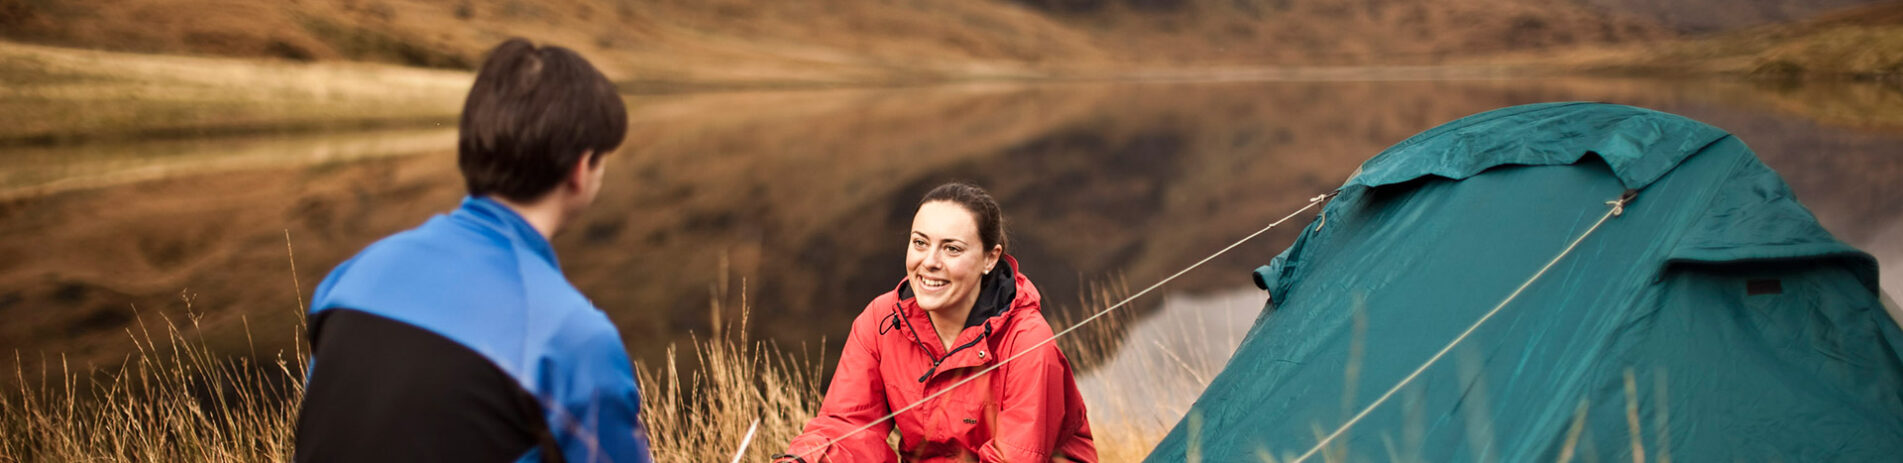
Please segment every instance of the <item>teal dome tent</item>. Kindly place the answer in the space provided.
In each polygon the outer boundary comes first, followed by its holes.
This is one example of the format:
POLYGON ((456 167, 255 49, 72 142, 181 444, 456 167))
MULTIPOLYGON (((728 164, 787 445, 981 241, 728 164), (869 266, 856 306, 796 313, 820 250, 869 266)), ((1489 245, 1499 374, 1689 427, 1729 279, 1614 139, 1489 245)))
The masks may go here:
POLYGON ((1874 258, 1834 239, 1739 139, 1711 126, 1671 114, 1606 103, 1549 103, 1506 108, 1463 118, 1412 137, 1368 160, 1287 250, 1254 273, 1271 301, 1220 374, 1148 458, 1152 462, 1290 461, 1341 431, 1307 461, 1811 461, 1897 461, 1903 454, 1903 334, 1882 305, 1874 258), (1376 406, 1369 406, 1418 369, 1419 373, 1376 406), (1630 197, 1616 216, 1607 203, 1630 197))

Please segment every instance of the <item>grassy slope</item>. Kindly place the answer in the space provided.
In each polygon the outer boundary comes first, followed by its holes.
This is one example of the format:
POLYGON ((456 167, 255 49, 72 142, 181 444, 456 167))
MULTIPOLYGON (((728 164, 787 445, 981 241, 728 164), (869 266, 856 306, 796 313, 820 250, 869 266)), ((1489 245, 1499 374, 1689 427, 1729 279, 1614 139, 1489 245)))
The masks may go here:
POLYGON ((868 3, 839 0, 805 2, 556 0, 547 2, 475 0, 465 2, 391 1, 238 2, 219 0, 83 0, 64 2, 0 0, 0 107, 0 145, 75 140, 453 121, 469 79, 467 70, 489 46, 513 35, 576 48, 632 92, 699 88, 898 84, 948 80, 1049 76, 1049 62, 1084 63, 1099 61, 1102 53, 1078 33, 1024 9, 983 2, 868 3))
POLYGON ((1593 48, 1542 56, 1522 55, 1508 59, 1540 65, 1553 65, 1577 71, 1623 74, 1709 75, 1713 74, 1775 79, 1821 78, 1834 79, 1894 79, 1903 73, 1903 2, 1887 2, 1837 11, 1799 22, 1753 27, 1699 38, 1623 47, 1593 48))
POLYGON ((1197 0, 1019 0, 1092 34, 1103 46, 1120 52, 1113 57, 1125 63, 1147 64, 1340 65, 1435 64, 1454 58, 1516 50, 1539 50, 1585 44, 1619 43, 1654 39, 1669 35, 1650 19, 1610 13, 1566 0, 1405 0, 1383 1, 1197 0))
POLYGON ((1656 19, 1672 30, 1694 34, 1702 34, 1762 25, 1788 22, 1836 10, 1879 2, 1884 0, 1677 0, 1669 1, 1647 0, 1579 0, 1584 3, 1603 9, 1625 12, 1656 19))
POLYGON ((1849 8, 1792 23, 1752 27, 1699 38, 1623 46, 1587 46, 1555 53, 1510 53, 1466 61, 1537 70, 1549 73, 1673 79, 1735 78, 1750 85, 1750 91, 1730 99, 1813 119, 1828 125, 1878 131, 1894 131, 1903 126, 1903 2, 1893 2, 1849 8))
POLYGON ((572 46, 601 63, 610 76, 629 81, 745 82, 758 81, 886 82, 951 77, 1044 75, 1107 66, 1195 63, 1304 64, 1426 63, 1450 55, 1655 38, 1662 33, 1650 21, 1612 15, 1567 0, 1401 0, 1357 3, 1277 0, 1001 0, 870 2, 847 0, 788 2, 756 0, 583 0, 519 1, 327 0, 287 3, 234 2, 227 0, 78 0, 56 4, 32 0, 0 0, 0 35, 13 40, 128 51, 320 60, 371 60, 423 66, 468 68, 487 47, 510 34, 572 46))
POLYGON ((1796 24, 1728 35, 1721 39, 1744 43, 1738 48, 1748 51, 1765 42, 1770 42, 1755 54, 1758 58, 1751 72, 1762 75, 1784 75, 1846 76, 1856 78, 1903 78, 1903 1, 1846 10, 1796 24))
MULTIPOLYGON (((489 46, 509 36, 522 36, 578 49, 616 79, 712 82, 771 80, 854 82, 904 81, 941 73, 961 76, 1022 72, 1036 63, 1053 59, 1088 60, 1097 52, 1075 32, 1032 12, 988 2, 859 2, 844 0, 789 2, 724 0, 690 1, 560 0, 540 2, 473 0, 459 2, 330 0, 290 3, 260 3, 213 0, 82 0, 23 8, 3 34, 12 40, 127 51, 316 60, 363 60, 432 67, 469 68, 489 46)), ((35 5, 45 2, 0 0, 35 5)))
POLYGON ((1048 2, 1023 0, 870 2, 852 0, 774 1, 752 0, 468 0, 457 2, 414 0, 319 0, 299 2, 243 2, 227 0, 0 0, 0 145, 87 140, 453 121, 472 66, 487 48, 510 35, 576 48, 632 93, 670 92, 683 89, 893 85, 962 80, 1127 76, 1190 72, 1212 66, 1334 64, 1421 64, 1476 53, 1646 39, 1662 34, 1644 21, 1605 15, 1563 0, 1408 0, 1350 5, 1279 0, 1120 0, 1048 2))

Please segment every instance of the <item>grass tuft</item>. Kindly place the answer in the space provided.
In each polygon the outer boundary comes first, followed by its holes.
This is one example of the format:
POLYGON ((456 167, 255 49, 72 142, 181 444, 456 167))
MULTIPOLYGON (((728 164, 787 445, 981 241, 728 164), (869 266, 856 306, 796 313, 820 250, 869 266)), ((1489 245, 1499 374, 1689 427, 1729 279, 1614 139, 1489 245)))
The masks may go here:
POLYGON ((38 371, 37 387, 22 366, 21 355, 16 351, 14 375, 20 389, 0 397, 0 461, 196 461, 219 462, 288 460, 291 454, 295 412, 303 395, 302 379, 307 351, 301 347, 292 352, 277 352, 269 364, 259 364, 260 357, 232 357, 216 354, 208 347, 189 293, 180 294, 187 311, 183 321, 158 313, 159 336, 152 333, 145 313, 135 309, 135 327, 126 330, 137 352, 118 367, 96 372, 76 373, 62 359, 60 372, 38 371))

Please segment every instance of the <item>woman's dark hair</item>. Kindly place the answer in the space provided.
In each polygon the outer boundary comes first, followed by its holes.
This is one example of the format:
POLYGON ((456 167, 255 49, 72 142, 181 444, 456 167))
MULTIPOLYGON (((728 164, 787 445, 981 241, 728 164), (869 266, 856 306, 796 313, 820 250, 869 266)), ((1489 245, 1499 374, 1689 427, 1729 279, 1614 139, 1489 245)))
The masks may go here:
POLYGON ((459 127, 458 162, 470 196, 497 195, 517 201, 531 201, 551 191, 587 151, 594 154, 587 160, 592 165, 623 143, 627 128, 626 108, 611 82, 577 52, 558 46, 537 47, 525 39, 511 38, 491 50, 480 69, 465 102, 459 127))
POLYGON ((1007 238, 1001 209, 989 193, 982 188, 968 183, 956 182, 944 184, 925 194, 919 205, 937 201, 946 201, 959 205, 971 213, 977 225, 980 238, 987 254, 993 246, 1000 246, 1008 250, 1007 238))

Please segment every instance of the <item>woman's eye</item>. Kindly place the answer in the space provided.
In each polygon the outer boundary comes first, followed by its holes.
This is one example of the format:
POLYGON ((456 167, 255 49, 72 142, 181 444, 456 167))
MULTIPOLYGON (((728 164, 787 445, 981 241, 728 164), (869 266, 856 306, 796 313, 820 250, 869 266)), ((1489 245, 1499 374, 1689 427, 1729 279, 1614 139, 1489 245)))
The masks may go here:
POLYGON ((923 248, 927 244, 924 240, 918 239, 914 239, 910 242, 914 247, 918 247, 923 248))
POLYGON ((954 246, 949 246, 945 248, 947 252, 952 255, 957 255, 959 254, 964 250, 960 247, 954 246))

